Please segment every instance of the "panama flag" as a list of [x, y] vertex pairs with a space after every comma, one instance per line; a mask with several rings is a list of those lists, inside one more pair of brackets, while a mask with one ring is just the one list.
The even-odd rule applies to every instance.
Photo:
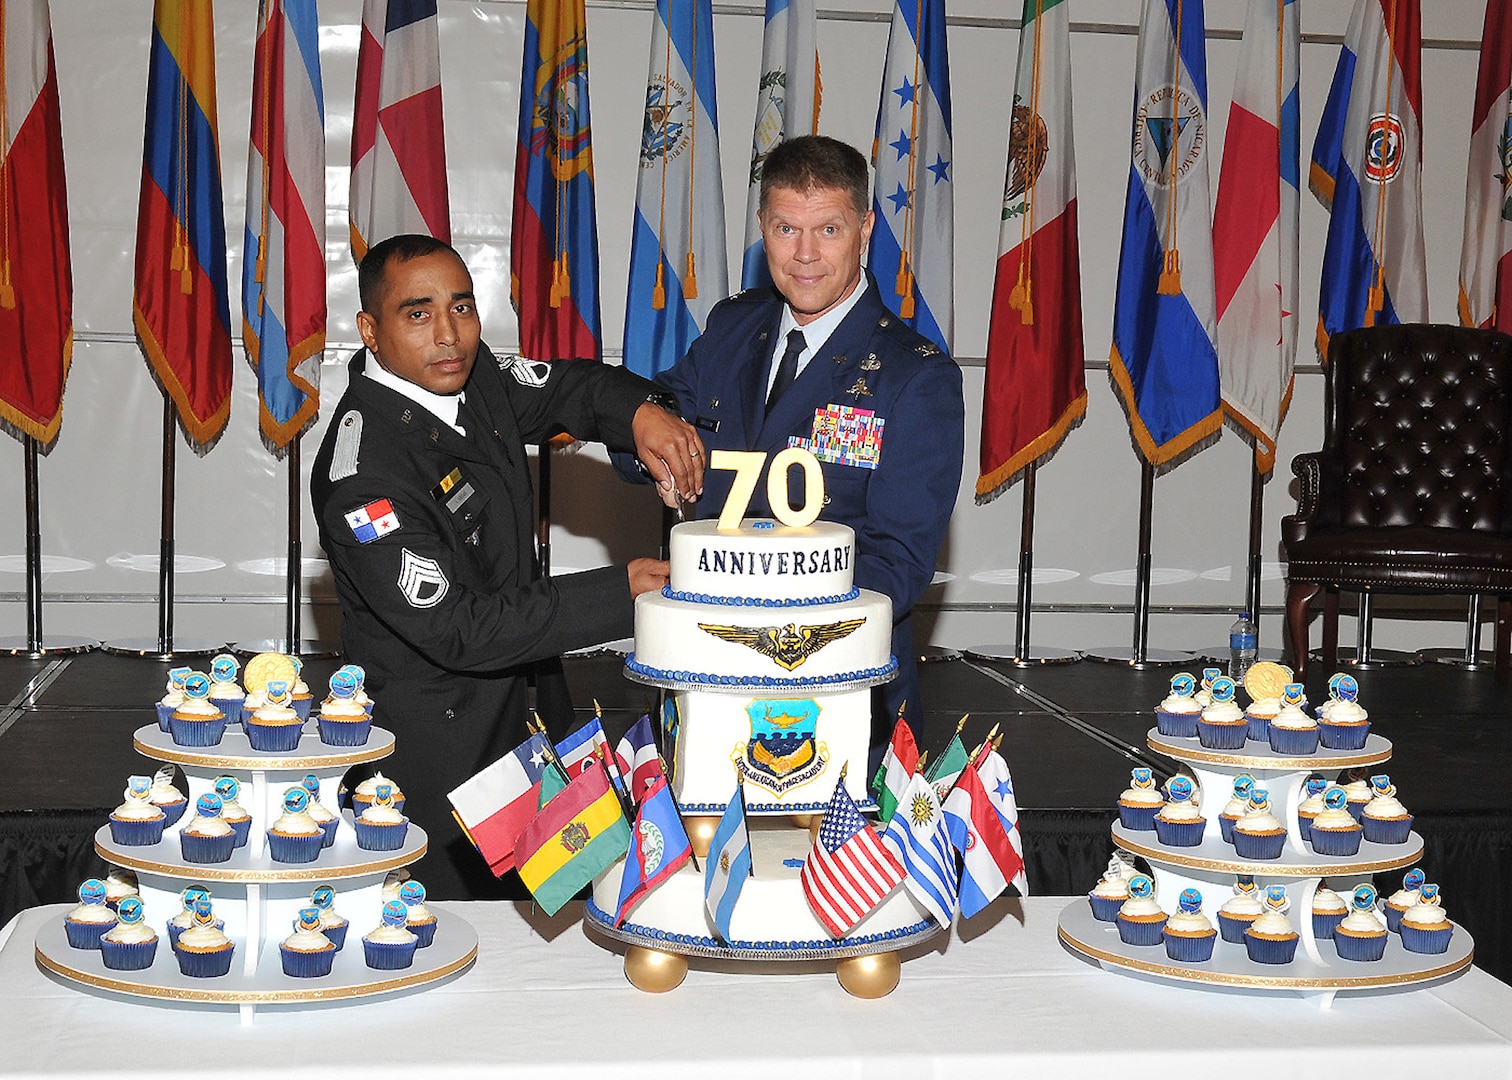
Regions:
[[1473, 115], [1460, 276], [1459, 311], [1462, 325], [1512, 330], [1512, 4], [1492, 0], [1487, 5]]
[[944, 0], [899, 0], [893, 12], [873, 149], [875, 218], [867, 263], [877, 280], [883, 301], [912, 327], [949, 353], [953, 336], [953, 163], [951, 105]]
[[259, 378], [260, 431], [276, 447], [284, 447], [310, 423], [318, 413], [319, 366], [326, 336], [325, 213], [325, 151], [323, 93], [319, 66], [317, 0], [261, 0], [255, 53], [247, 184], [245, 242], [242, 276], [243, 336], [249, 362]]
[[71, 358], [73, 336], [72, 289], [66, 190], [57, 80], [47, 0], [11, 0], [0, 13], [3, 20], [4, 87], [3, 129], [0, 134], [0, 208], [6, 227], [0, 231], [0, 417], [40, 443], [51, 443], [59, 431], [64, 384]]
[[449, 793], [455, 817], [497, 877], [514, 867], [514, 850], [520, 832], [537, 811], [540, 798], [540, 787], [548, 756], [545, 740], [540, 734], [533, 734], [525, 742]]
[[767, 155], [786, 138], [817, 133], [822, 92], [817, 44], [817, 18], [814, 0], [766, 0], [762, 59], [750, 169], [742, 279], [742, 288], [771, 286], [758, 217], [762, 165]]
[[205, 448], [219, 436], [229, 417], [232, 363], [224, 217], [215, 86], [214, 19], [211, 0], [156, 0], [150, 53], [144, 147], [144, 163], [138, 215], [134, 283], [134, 323], [140, 347], [171, 400], [192, 443]]
[[711, 308], [728, 293], [723, 191], [720, 169], [711, 0], [659, 0], [653, 29], [640, 151], [623, 352], [625, 367], [648, 378], [676, 363], [702, 331]]
[[977, 501], [984, 504], [999, 495], [1019, 473], [1053, 451], [1086, 411], [1075, 164], [1073, 137], [1068, 5], [1065, 0], [1025, 0], [1024, 4], [986, 363]]
[[516, 156], [511, 251], [511, 298], [519, 321], [521, 355], [533, 360], [598, 359], [602, 357], [597, 239], [589, 99], [587, 33], [584, 0], [530, 0], [527, 4]]
[[882, 839], [906, 870], [905, 886], [918, 902], [931, 912], [942, 927], [949, 927], [954, 919], [959, 899], [959, 885], [954, 852], [949, 841], [939, 800], [930, 783], [919, 773], [914, 773], [899, 802], [898, 812], [892, 817], [882, 835]]
[[451, 237], [445, 159], [437, 7], [436, 0], [364, 0], [352, 126], [349, 219], [353, 259], [359, 263], [370, 245], [397, 234], [421, 233], [449, 242]]
[[[1010, 833], [983, 784], [979, 768], [974, 766], [965, 771], [943, 805], [947, 831], [953, 847], [961, 853], [960, 907], [963, 918], [972, 918], [1000, 895], [1010, 881], [1017, 885], [1021, 895], [1028, 895], [1022, 855], [1016, 846], [1017, 829]], [[1010, 780], [1007, 798], [1012, 800]], [[987, 764], [991, 757], [983, 757], [982, 764]]]
[[1422, 210], [1421, 141], [1420, 9], [1418, 0], [1356, 0], [1312, 153], [1310, 188], [1330, 212], [1322, 271], [1317, 346], [1320, 357], [1326, 362], [1329, 339], [1333, 333], [1371, 325], [1426, 321], [1428, 311]]
[[1230, 109], [1213, 225], [1220, 375], [1225, 412], [1254, 442], [1258, 470], [1268, 474], [1274, 467], [1276, 441], [1290, 401], [1297, 341], [1300, 145], [1298, 71], [1300, 36], [1298, 0], [1250, 0], [1233, 100]]

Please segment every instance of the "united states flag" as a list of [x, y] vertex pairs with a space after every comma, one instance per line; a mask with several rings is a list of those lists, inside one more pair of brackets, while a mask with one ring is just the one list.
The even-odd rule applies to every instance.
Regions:
[[819, 834], [799, 876], [810, 908], [835, 938], [843, 937], [904, 880], [905, 872], [897, 857], [887, 849], [862, 816], [842, 783], [838, 784], [823, 818]]

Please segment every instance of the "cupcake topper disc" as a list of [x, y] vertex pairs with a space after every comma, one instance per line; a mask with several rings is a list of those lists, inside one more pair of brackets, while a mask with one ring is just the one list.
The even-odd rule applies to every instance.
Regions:
[[1217, 668], [1204, 668], [1202, 675], [1202, 684], [1204, 688], [1210, 689], [1214, 683], [1221, 675], [1221, 669]]
[[81, 903], [88, 905], [104, 904], [106, 899], [106, 887], [104, 882], [95, 878], [89, 878], [79, 887], [78, 894]]
[[213, 818], [221, 815], [223, 807], [223, 801], [220, 796], [212, 792], [200, 795], [196, 803], [196, 813], [203, 818]]
[[357, 677], [351, 670], [344, 668], [334, 673], [331, 677], [329, 683], [331, 698], [339, 700], [347, 700], [355, 697], [359, 685]]
[[233, 776], [221, 776], [214, 782], [214, 790], [222, 798], [223, 802], [238, 800], [240, 790], [239, 781]]
[[187, 696], [198, 701], [208, 698], [210, 686], [210, 678], [203, 673], [199, 672], [192, 672], [184, 679], [184, 691]]
[[266, 692], [268, 703], [279, 706], [288, 706], [290, 699], [290, 690], [288, 682], [281, 680], [273, 680], [268, 683]]
[[213, 912], [211, 898], [207, 895], [201, 895], [194, 900], [192, 911], [194, 923], [198, 926], [212, 926], [216, 920]]
[[1420, 869], [1416, 868], [1407, 873], [1404, 877], [1403, 881], [1404, 889], [1409, 891], [1420, 890], [1426, 879], [1424, 872]]
[[1306, 790], [1309, 796], [1314, 796], [1321, 795], [1329, 785], [1328, 780], [1320, 775], [1315, 774], [1308, 777], [1306, 784]]
[[394, 927], [404, 927], [408, 920], [408, 907], [400, 900], [390, 900], [384, 904], [382, 911], [382, 920], [384, 924]]
[[379, 783], [374, 790], [374, 805], [381, 807], [392, 807], [394, 802], [393, 787], [392, 783]]
[[1269, 791], [1263, 787], [1257, 786], [1252, 789], [1249, 797], [1248, 810], [1253, 813], [1262, 813], [1269, 810]]
[[335, 894], [333, 887], [326, 885], [321, 885], [314, 890], [311, 897], [311, 903], [317, 908], [323, 911], [333, 908]]
[[1238, 800], [1247, 801], [1255, 785], [1254, 778], [1246, 774], [1241, 774], [1235, 777], [1233, 784], [1233, 797]]
[[1203, 901], [1201, 893], [1195, 888], [1182, 889], [1178, 901], [1178, 905], [1181, 912], [1189, 914], [1195, 914], [1200, 913]]
[[1216, 703], [1225, 703], [1233, 701], [1235, 694], [1235, 686], [1234, 681], [1226, 676], [1221, 676], [1213, 681], [1211, 689], [1212, 700]]
[[400, 889], [400, 898], [407, 906], [412, 906], [423, 904], [426, 898], [426, 891], [424, 885], [413, 879], [404, 883]]
[[192, 912], [196, 901], [202, 897], [209, 899], [210, 894], [207, 888], [202, 885], [195, 884], [186, 887], [181, 893], [181, 902], [184, 910]]
[[1440, 889], [1439, 885], [1432, 883], [1424, 883], [1421, 887], [1419, 893], [1419, 903], [1426, 905], [1441, 905]]
[[1341, 681], [1348, 677], [1346, 673], [1340, 672], [1331, 676], [1328, 681], [1327, 686], [1329, 695], [1332, 700], [1339, 700], [1338, 688]]
[[1181, 803], [1191, 799], [1194, 793], [1192, 780], [1185, 776], [1178, 775], [1170, 780], [1167, 785], [1167, 793], [1172, 802]]
[[1132, 787], [1139, 789], [1150, 789], [1154, 787], [1153, 774], [1151, 768], [1136, 768], [1131, 771]]
[[149, 802], [152, 783], [150, 778], [143, 776], [131, 776], [128, 780], [128, 786], [125, 792], [126, 800], [134, 802]]
[[1324, 805], [1331, 810], [1337, 810], [1344, 809], [1348, 802], [1348, 795], [1344, 788], [1334, 785], [1327, 788], [1323, 796]]
[[319, 778], [313, 774], [307, 774], [301, 782], [301, 785], [309, 795], [311, 802], [318, 801], [320, 786]]
[[1196, 689], [1196, 683], [1192, 675], [1188, 673], [1181, 673], [1174, 676], [1171, 680], [1171, 688], [1173, 695], [1184, 698], [1192, 696]]
[[290, 655], [289, 660], [293, 667], [296, 679], [302, 674], [303, 666], [302, 660], [296, 656]]
[[345, 670], [349, 671], [355, 676], [359, 690], [365, 685], [365, 668], [360, 665], [350, 664], [352, 665], [346, 665]]
[[282, 807], [285, 813], [292, 814], [306, 813], [309, 803], [309, 794], [301, 787], [287, 789], [282, 800]]
[[1293, 706], [1300, 707], [1306, 702], [1305, 687], [1300, 683], [1288, 683], [1284, 688], [1282, 698], [1284, 704]]
[[1129, 893], [1132, 898], [1139, 899], [1149, 899], [1153, 894], [1153, 883], [1148, 876], [1140, 874], [1133, 877], [1129, 882]]
[[186, 667], [171, 668], [168, 674], [167, 690], [182, 690], [185, 681], [188, 676], [192, 672], [192, 668]]
[[1253, 893], [1258, 889], [1252, 875], [1238, 875], [1233, 890], [1236, 895], [1248, 895]]
[[1281, 884], [1272, 884], [1265, 887], [1264, 902], [1266, 907], [1272, 911], [1284, 913], [1290, 909], [1290, 903], [1286, 886]]
[[240, 668], [239, 663], [234, 656], [228, 653], [218, 654], [212, 661], [211, 668], [211, 674], [216, 682], [230, 682], [234, 680]]
[[304, 907], [299, 909], [298, 916], [294, 922], [294, 928], [298, 931], [318, 931], [320, 924], [320, 911], [314, 907]]
[[1360, 912], [1370, 912], [1374, 910], [1377, 900], [1377, 893], [1373, 886], [1366, 884], [1361, 884], [1354, 889], [1351, 900], [1353, 909]]
[[120, 901], [117, 907], [118, 920], [123, 924], [134, 925], [142, 921], [144, 914], [144, 908], [141, 900], [137, 897], [126, 897]]
[[1358, 695], [1359, 689], [1357, 680], [1352, 676], [1346, 674], [1340, 677], [1336, 688], [1338, 700], [1346, 702], [1356, 702]]
[[1389, 776], [1385, 774], [1379, 774], [1370, 777], [1370, 785], [1374, 794], [1381, 797], [1389, 797], [1395, 794], [1396, 788], [1391, 784]]

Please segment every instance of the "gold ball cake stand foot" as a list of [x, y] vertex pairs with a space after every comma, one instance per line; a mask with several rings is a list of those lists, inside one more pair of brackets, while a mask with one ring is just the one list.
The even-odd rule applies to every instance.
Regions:
[[649, 993], [662, 993], [675, 989], [685, 978], [688, 968], [688, 961], [683, 956], [631, 944], [625, 953], [624, 968], [627, 979], [639, 990]]
[[720, 820], [719, 816], [684, 816], [683, 822], [694, 856], [700, 860], [706, 858]]
[[897, 952], [885, 952], [871, 955], [847, 958], [838, 961], [836, 970], [837, 978], [843, 988], [852, 995], [864, 999], [876, 999], [890, 994], [900, 982], [901, 964]]

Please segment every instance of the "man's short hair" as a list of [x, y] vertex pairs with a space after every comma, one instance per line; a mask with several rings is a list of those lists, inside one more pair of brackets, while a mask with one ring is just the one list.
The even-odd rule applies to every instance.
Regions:
[[869, 172], [866, 159], [851, 145], [826, 136], [806, 135], [789, 139], [779, 144], [763, 161], [759, 206], [764, 210], [767, 204], [769, 190], [779, 188], [805, 193], [814, 189], [842, 190], [848, 194], [858, 216], [864, 217], [869, 208]]
[[388, 264], [395, 261], [403, 262], [441, 252], [449, 253], [463, 261], [452, 245], [426, 234], [400, 234], [384, 240], [370, 247], [358, 267], [358, 283], [360, 303], [363, 311], [376, 317], [380, 314], [375, 307], [381, 300], [380, 294], [385, 281]]

